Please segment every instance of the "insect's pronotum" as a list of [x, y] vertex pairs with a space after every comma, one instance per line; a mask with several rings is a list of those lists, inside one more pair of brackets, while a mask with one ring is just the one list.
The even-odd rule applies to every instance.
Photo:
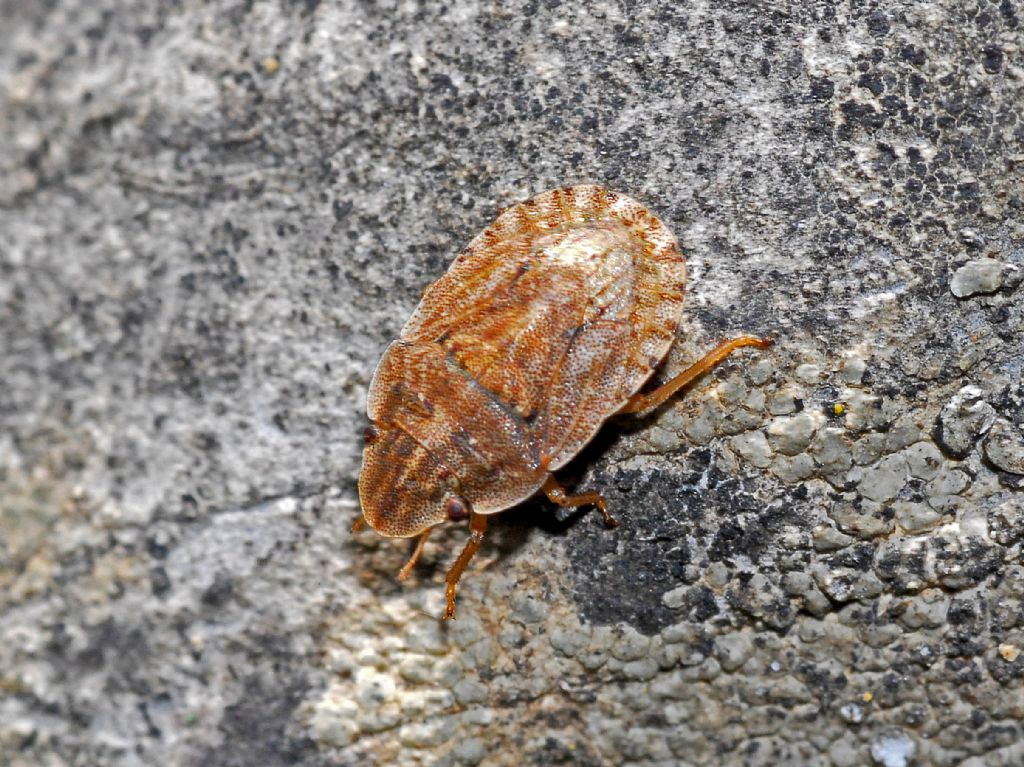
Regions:
[[430, 286], [399, 336], [385, 351], [370, 385], [367, 410], [372, 424], [367, 430], [359, 488], [364, 521], [384, 537], [420, 537], [412, 555], [398, 576], [404, 580], [415, 564], [432, 529], [443, 522], [469, 520], [470, 540], [447, 574], [445, 618], [454, 618], [456, 583], [482, 543], [489, 515], [508, 508], [541, 491], [559, 506], [596, 505], [609, 527], [617, 524], [597, 491], [568, 496], [552, 474], [576, 455], [610, 416], [652, 409], [740, 347], [770, 345], [770, 340], [745, 335], [722, 343], [696, 363], [653, 391], [637, 394], [673, 344], [682, 309], [686, 277], [685, 260], [671, 231], [655, 216], [635, 200], [597, 186], [583, 185], [547, 191], [503, 211], [455, 260], [444, 276]]

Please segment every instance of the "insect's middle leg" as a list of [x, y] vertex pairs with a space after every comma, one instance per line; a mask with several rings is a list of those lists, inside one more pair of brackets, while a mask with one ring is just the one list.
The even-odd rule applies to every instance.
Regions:
[[770, 339], [747, 336], [742, 336], [721, 343], [702, 358], [667, 382], [650, 392], [633, 396], [617, 413], [621, 414], [641, 412], [658, 406], [682, 388], [720, 363], [739, 348], [750, 347], [768, 348], [774, 342]]
[[571, 508], [586, 505], [593, 505], [602, 513], [606, 527], [616, 527], [620, 523], [608, 512], [606, 500], [599, 492], [593, 491], [575, 495], [568, 495], [565, 490], [553, 475], [549, 474], [542, 487], [543, 491], [550, 501], [560, 506]]
[[470, 537], [461, 553], [449, 570], [446, 577], [446, 608], [444, 616], [445, 620], [455, 618], [455, 609], [456, 587], [464, 571], [481, 546], [487, 527], [487, 516], [471, 512], [470, 519]]

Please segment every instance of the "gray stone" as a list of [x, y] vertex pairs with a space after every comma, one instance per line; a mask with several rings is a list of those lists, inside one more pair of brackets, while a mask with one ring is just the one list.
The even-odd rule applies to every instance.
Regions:
[[856, 432], [861, 432], [873, 429], [882, 429], [888, 425], [890, 418], [883, 400], [880, 396], [861, 389], [848, 389], [845, 398], [846, 413], [845, 422], [848, 428]]
[[831, 744], [828, 750], [828, 758], [832, 767], [862, 767], [867, 759], [867, 753], [863, 744], [851, 733], [847, 733]]
[[832, 604], [828, 597], [815, 586], [806, 591], [801, 595], [802, 603], [802, 609], [809, 614], [818, 618], [822, 618], [830, 613], [832, 609]]
[[735, 633], [716, 639], [715, 648], [716, 656], [723, 669], [728, 672], [736, 671], [749, 658], [753, 648], [752, 637], [744, 633]]
[[571, 657], [580, 652], [587, 644], [589, 637], [587, 633], [579, 629], [573, 628], [557, 628], [550, 634], [550, 641], [553, 647], [564, 655]]
[[906, 733], [898, 731], [889, 731], [878, 736], [871, 741], [870, 753], [875, 763], [884, 767], [908, 767], [912, 762], [916, 749], [915, 741]]
[[541, 621], [547, 612], [547, 608], [534, 594], [526, 593], [514, 593], [511, 598], [512, 612], [513, 617], [521, 622], [529, 624]]
[[783, 415], [787, 415], [796, 412], [798, 395], [796, 390], [790, 387], [786, 387], [775, 392], [769, 397], [768, 404], [768, 409], [771, 414], [776, 416]]
[[852, 543], [854, 538], [841, 532], [831, 525], [818, 525], [812, 533], [814, 546], [816, 550], [824, 552], [833, 551], [844, 548]]
[[934, 443], [927, 441], [922, 441], [911, 445], [904, 452], [910, 474], [914, 477], [925, 480], [930, 480], [937, 474], [944, 461], [943, 456]]
[[486, 759], [488, 752], [488, 747], [486, 742], [480, 738], [464, 738], [455, 743], [451, 754], [457, 759], [459, 764], [476, 765], [481, 763]]
[[654, 678], [659, 672], [660, 668], [658, 662], [653, 658], [643, 658], [624, 663], [622, 670], [623, 675], [627, 678], [639, 681], [647, 681]]
[[845, 602], [862, 599], [877, 595], [883, 591], [884, 586], [873, 572], [860, 572], [847, 568], [839, 568], [827, 569], [822, 566], [814, 566], [813, 573], [817, 584], [821, 591], [835, 602]]
[[734, 451], [749, 463], [759, 468], [766, 468], [772, 464], [772, 451], [767, 439], [762, 431], [758, 430], [735, 436], [731, 439], [730, 443]]
[[853, 500], [841, 500], [834, 503], [829, 515], [843, 533], [865, 539], [870, 539], [889, 534], [894, 528], [893, 511], [886, 505], [863, 498], [857, 498]]
[[721, 406], [712, 400], [705, 400], [698, 412], [687, 419], [683, 428], [684, 434], [695, 444], [704, 445], [710, 442], [716, 435], [719, 427], [726, 418]]
[[828, 475], [836, 475], [843, 474], [851, 468], [853, 461], [852, 443], [843, 429], [829, 427], [819, 430], [809, 448], [809, 453], [820, 468], [822, 473]]
[[936, 425], [935, 438], [946, 450], [952, 456], [961, 458], [966, 456], [980, 436], [987, 432], [995, 421], [996, 415], [994, 408], [984, 400], [984, 392], [976, 386], [970, 385], [962, 388], [942, 408]]
[[739, 375], [734, 375], [718, 384], [716, 391], [719, 398], [722, 402], [731, 408], [737, 407], [746, 399], [750, 392], [750, 390]]
[[927, 436], [922, 430], [922, 421], [919, 412], [903, 413], [895, 419], [885, 432], [886, 436], [885, 448], [886, 452], [897, 452], [912, 445]]
[[902, 529], [909, 533], [916, 534], [932, 528], [941, 520], [943, 514], [926, 504], [917, 502], [897, 501], [893, 505], [896, 521]]
[[668, 452], [676, 449], [682, 445], [684, 441], [680, 434], [665, 428], [659, 425], [655, 425], [650, 429], [649, 433], [645, 435], [646, 440], [649, 444], [652, 450], [659, 452]]
[[487, 688], [479, 680], [467, 677], [459, 681], [454, 687], [452, 691], [456, 700], [459, 704], [464, 706], [482, 702], [487, 699]]
[[934, 508], [942, 510], [950, 508], [956, 504], [958, 496], [962, 494], [970, 485], [970, 478], [967, 473], [959, 469], [948, 469], [942, 468], [931, 481], [925, 484], [923, 491], [928, 503]]
[[1013, 474], [1024, 475], [1024, 430], [1005, 419], [997, 419], [993, 424], [985, 439], [984, 446], [984, 452], [987, 459], [994, 465], [1002, 470]]
[[684, 585], [664, 593], [662, 596], [662, 603], [667, 607], [671, 609], [679, 609], [686, 603], [686, 597], [690, 590], [690, 586]]
[[951, 280], [950, 285], [951, 292], [958, 298], [964, 298], [979, 294], [992, 293], [1000, 289], [1004, 280], [1004, 275], [1013, 267], [1009, 265], [991, 258], [981, 258], [967, 263], [956, 270]]
[[376, 672], [372, 669], [364, 667], [359, 669], [356, 675], [356, 698], [360, 705], [368, 708], [393, 699], [396, 691], [395, 684], [390, 675]]
[[647, 655], [651, 646], [650, 638], [642, 634], [631, 626], [626, 625], [619, 627], [618, 635], [614, 640], [611, 646], [611, 655], [617, 659], [624, 661], [631, 661], [639, 659]]
[[876, 433], [869, 433], [864, 436], [855, 442], [853, 446], [853, 459], [855, 464], [862, 466], [873, 464], [879, 460], [884, 453], [885, 449], [886, 438], [884, 434]]
[[852, 724], [860, 724], [864, 719], [864, 709], [858, 703], [847, 703], [840, 707], [840, 715], [848, 722]]
[[747, 368], [746, 373], [748, 379], [754, 386], [761, 386], [768, 382], [771, 378], [774, 368], [771, 362], [766, 359], [757, 359]]
[[949, 600], [940, 592], [934, 589], [925, 591], [919, 595], [905, 600], [901, 603], [897, 618], [901, 624], [912, 630], [924, 628], [937, 628], [944, 625], [949, 607]]
[[729, 580], [730, 576], [728, 567], [723, 562], [714, 562], [709, 565], [706, 571], [705, 578], [706, 583], [713, 589], [718, 589], [724, 587]]
[[818, 365], [810, 363], [805, 363], [798, 366], [794, 372], [794, 377], [799, 381], [806, 384], [813, 385], [818, 383], [821, 377], [821, 370]]
[[610, 649], [614, 640], [611, 628], [606, 626], [600, 626], [593, 629], [590, 641], [584, 649], [575, 656], [578, 661], [587, 671], [594, 671], [604, 666], [610, 657]]
[[406, 655], [399, 663], [398, 670], [400, 675], [406, 680], [410, 682], [422, 684], [431, 681], [433, 669], [434, 659], [423, 655]]
[[805, 452], [794, 456], [776, 456], [771, 465], [770, 471], [782, 481], [788, 483], [797, 483], [814, 475], [816, 467], [813, 458]]
[[804, 593], [813, 586], [813, 582], [811, 578], [807, 573], [799, 572], [789, 572], [783, 577], [782, 586], [784, 591], [791, 596], [796, 596]]
[[840, 368], [840, 375], [843, 381], [848, 384], [854, 386], [861, 384], [867, 368], [866, 362], [861, 358], [855, 355], [850, 355], [844, 359]]
[[758, 412], [753, 412], [743, 407], [736, 407], [729, 410], [725, 415], [720, 425], [720, 433], [724, 435], [738, 435], [756, 428], [762, 425], [763, 421], [763, 416]]
[[811, 442], [817, 427], [815, 419], [808, 413], [804, 412], [793, 416], [774, 418], [769, 424], [767, 428], [768, 439], [774, 449], [786, 455], [792, 456], [805, 450]]
[[766, 395], [763, 389], [756, 389], [749, 392], [742, 403], [743, 407], [754, 413], [760, 414], [765, 409], [767, 400]]
[[424, 722], [417, 722], [402, 726], [399, 731], [399, 738], [404, 745], [416, 748], [430, 748], [443, 744], [450, 738], [454, 728], [451, 720], [435, 719]]
[[992, 538], [1005, 547], [1011, 545], [1024, 534], [1024, 505], [1013, 498], [1008, 498], [990, 510], [987, 515], [987, 526]]
[[858, 489], [864, 497], [881, 502], [893, 499], [903, 487], [908, 475], [907, 460], [901, 455], [890, 455], [883, 458], [876, 464], [864, 470], [863, 475], [858, 484]]

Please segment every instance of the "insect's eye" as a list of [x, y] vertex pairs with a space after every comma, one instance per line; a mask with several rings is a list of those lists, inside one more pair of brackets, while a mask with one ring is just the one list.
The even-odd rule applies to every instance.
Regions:
[[380, 434], [379, 430], [374, 425], [369, 425], [363, 431], [363, 437], [365, 444], [369, 445], [376, 441]]
[[447, 517], [451, 521], [456, 522], [466, 520], [469, 515], [469, 510], [467, 505], [460, 497], [453, 496], [446, 501], [444, 509]]

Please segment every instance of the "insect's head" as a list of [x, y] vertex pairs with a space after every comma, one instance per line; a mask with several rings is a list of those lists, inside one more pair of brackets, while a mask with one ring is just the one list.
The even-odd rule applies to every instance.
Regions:
[[364, 434], [366, 444], [363, 455], [363, 465], [359, 480], [360, 500], [365, 521], [380, 534], [389, 537], [411, 537], [445, 521], [462, 521], [470, 516], [470, 504], [458, 494], [458, 479], [429, 452], [402, 430], [391, 426], [380, 426], [375, 424], [367, 428]]

